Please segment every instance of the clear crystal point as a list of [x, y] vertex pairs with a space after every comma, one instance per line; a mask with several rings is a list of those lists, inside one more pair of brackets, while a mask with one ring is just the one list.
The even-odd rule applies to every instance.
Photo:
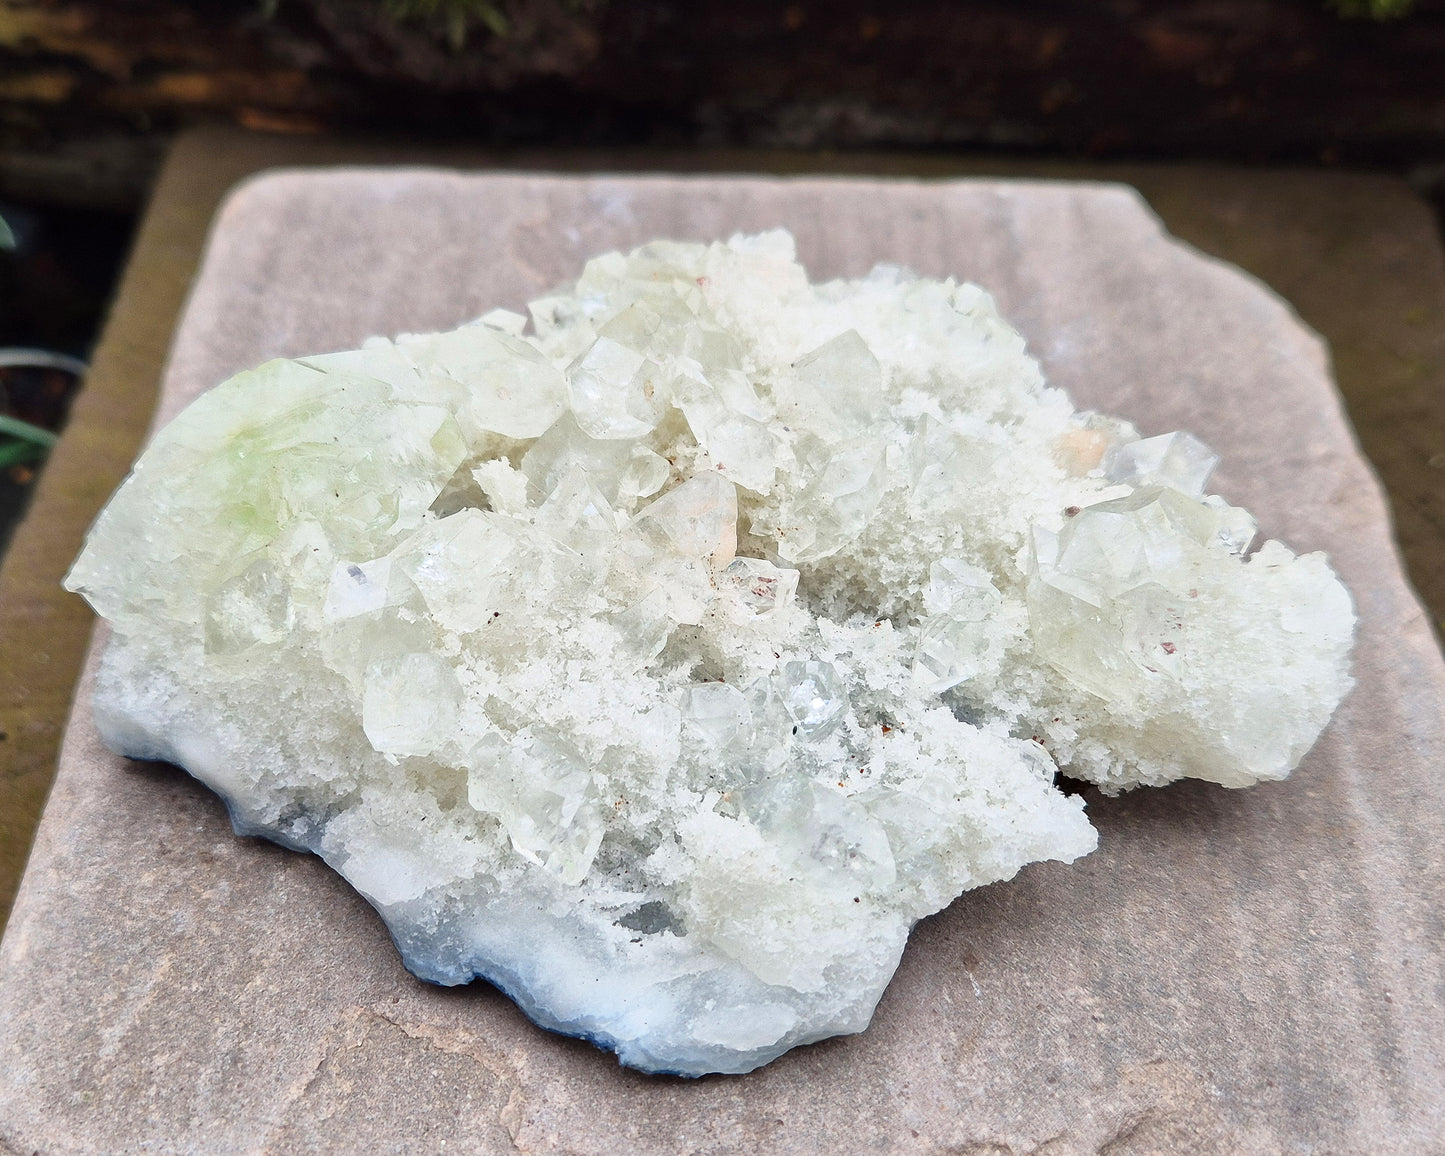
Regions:
[[976, 676], [984, 669], [991, 649], [989, 633], [980, 628], [977, 620], [970, 621], [944, 614], [926, 620], [922, 627], [914, 658], [913, 671], [915, 678], [931, 692], [940, 693]]
[[545, 529], [564, 545], [580, 551], [606, 549], [617, 533], [617, 519], [611, 507], [584, 468], [575, 465], [561, 480], [538, 509], [536, 516], [537, 524]]
[[323, 613], [325, 619], [329, 621], [341, 620], [377, 611], [400, 602], [397, 586], [391, 582], [392, 561], [388, 556], [368, 561], [339, 563], [334, 569], [328, 587]]
[[681, 407], [694, 437], [705, 448], [719, 470], [739, 485], [758, 493], [766, 493], [772, 485], [777, 469], [773, 434], [768, 425], [738, 412], [728, 406], [721, 396], [706, 388], [683, 400]]
[[833, 885], [853, 889], [891, 886], [897, 877], [895, 863], [887, 831], [863, 805], [826, 785], [805, 779], [785, 778], [745, 791], [745, 806], [765, 830], [775, 833], [796, 863], [829, 879]]
[[567, 369], [567, 391], [572, 414], [580, 428], [590, 437], [601, 440], [635, 438], [648, 434], [657, 424], [663, 411], [663, 400], [659, 393], [663, 378], [660, 368], [637, 351], [607, 337], [600, 337]]
[[561, 372], [528, 341], [488, 325], [474, 324], [446, 333], [403, 338], [401, 349], [412, 362], [426, 366], [426, 389], [451, 401], [464, 430], [493, 432], [507, 437], [524, 438], [537, 437], [563, 412], [567, 404], [566, 382]]
[[987, 571], [956, 558], [944, 557], [930, 562], [928, 583], [924, 591], [924, 604], [930, 615], [949, 614], [956, 618], [971, 621], [980, 621], [1001, 603], [1001, 596]]
[[1138, 486], [1153, 485], [1167, 486], [1196, 498], [1202, 496], [1209, 477], [1219, 459], [1202, 441], [1187, 432], [1175, 432], [1125, 444], [1112, 449], [1104, 460], [1105, 474], [1110, 481]]
[[841, 428], [865, 428], [877, 419], [884, 405], [882, 369], [875, 355], [857, 331], [850, 329], [801, 357], [794, 366], [800, 405], [817, 407], [832, 415]]
[[681, 710], [683, 723], [712, 748], [722, 749], [737, 741], [745, 745], [751, 740], [751, 713], [743, 693], [734, 687], [720, 682], [699, 684], [689, 687], [685, 693]]
[[783, 703], [796, 728], [797, 737], [806, 740], [817, 740], [827, 736], [842, 723], [848, 708], [848, 696], [837, 671], [831, 663], [819, 660], [785, 662], [779, 677], [779, 692]]
[[666, 483], [669, 473], [667, 461], [645, 445], [629, 437], [600, 439], [588, 436], [570, 413], [562, 416], [522, 454], [520, 468], [527, 481], [528, 491], [536, 503], [543, 502], [567, 472], [576, 465], [584, 469], [592, 483], [607, 501], [621, 508], [630, 508], [640, 499], [654, 494]]
[[638, 525], [661, 536], [677, 553], [690, 558], [709, 558], [715, 565], [724, 566], [735, 556], [737, 536], [737, 496], [735, 486], [720, 475], [710, 473], [696, 476], [640, 510], [635, 520]]
[[254, 562], [241, 573], [221, 584], [207, 599], [205, 626], [205, 647], [208, 652], [216, 654], [238, 653], [254, 645], [273, 644], [283, 641], [294, 623], [294, 612], [289, 585], [273, 563], [266, 558]]
[[604, 829], [596, 802], [596, 785], [579, 753], [551, 736], [542, 734], [509, 742], [492, 733], [481, 740], [468, 757], [468, 801], [475, 810], [499, 816], [515, 851], [544, 867], [566, 885], [580, 884], [600, 847]]
[[412, 653], [376, 661], [366, 670], [362, 706], [362, 726], [373, 748], [382, 754], [423, 756], [429, 754], [453, 737], [462, 701], [462, 689], [450, 664], [432, 653]]
[[861, 439], [831, 447], [818, 439], [803, 442], [801, 450], [810, 460], [812, 478], [806, 488], [784, 508], [782, 531], [779, 536], [778, 553], [784, 559], [798, 564], [817, 561], [837, 553], [864, 532], [877, 509], [887, 486], [886, 448], [879, 442]]
[[737, 557], [725, 567], [720, 576], [720, 584], [732, 593], [739, 605], [755, 616], [769, 615], [791, 604], [797, 588], [800, 575], [796, 569], [778, 567], [763, 559]]

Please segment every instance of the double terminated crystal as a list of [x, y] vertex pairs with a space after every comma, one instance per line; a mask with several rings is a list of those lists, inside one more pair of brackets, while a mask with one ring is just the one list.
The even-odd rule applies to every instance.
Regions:
[[1055, 763], [1110, 790], [1194, 775], [1236, 786], [1290, 772], [1348, 687], [1349, 600], [1321, 558], [1253, 542], [1253, 520], [1203, 491], [1214, 457], [1188, 434], [1141, 439], [1129, 424], [1078, 412], [1041, 377], [985, 293], [881, 268], [863, 281], [810, 286], [784, 233], [706, 246], [661, 243], [592, 260], [577, 283], [516, 315], [499, 310], [456, 332], [371, 341], [360, 351], [271, 363], [217, 387], [161, 432], [102, 516], [67, 582], [115, 624], [95, 700], [102, 735], [122, 753], [175, 760], [225, 796], [238, 828], [319, 853], [378, 907], [413, 972], [444, 984], [489, 977], [545, 1027], [590, 1037], [640, 1068], [687, 1073], [748, 1070], [801, 1043], [865, 1027], [915, 920], [1035, 859], [1073, 860], [1096, 844], [1080, 800], [1054, 790]]

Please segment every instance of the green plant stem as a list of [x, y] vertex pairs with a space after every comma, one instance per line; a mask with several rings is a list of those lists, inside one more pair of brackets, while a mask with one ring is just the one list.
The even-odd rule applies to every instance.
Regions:
[[47, 449], [53, 446], [58, 439], [56, 434], [43, 428], [8, 415], [0, 414], [0, 433]]
[[19, 440], [0, 440], [0, 468], [31, 462], [44, 458], [48, 452], [45, 448], [30, 442]]

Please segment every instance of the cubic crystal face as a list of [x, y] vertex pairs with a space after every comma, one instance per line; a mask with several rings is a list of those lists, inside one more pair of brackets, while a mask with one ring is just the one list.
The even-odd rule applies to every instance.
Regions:
[[1236, 787], [1290, 773], [1350, 686], [1351, 601], [1323, 559], [1255, 539], [1251, 516], [1204, 491], [1215, 455], [1187, 433], [1142, 439], [1129, 423], [1077, 411], [1042, 375], [982, 289], [881, 268], [862, 280], [810, 286], [785, 232], [708, 245], [663, 243], [591, 260], [577, 283], [529, 306], [530, 320], [499, 309], [451, 333], [370, 340], [361, 350], [270, 363], [215, 387], [159, 434], [101, 516], [66, 582], [114, 624], [95, 695], [97, 726], [116, 751], [177, 762], [225, 797], [237, 829], [320, 854], [378, 908], [412, 972], [441, 984], [491, 979], [543, 1027], [591, 1038], [637, 1068], [686, 1074], [747, 1071], [802, 1043], [865, 1028], [916, 920], [1039, 859], [1071, 861], [1096, 846], [1081, 800], [1054, 788], [1059, 767], [1110, 792], [1194, 776]]

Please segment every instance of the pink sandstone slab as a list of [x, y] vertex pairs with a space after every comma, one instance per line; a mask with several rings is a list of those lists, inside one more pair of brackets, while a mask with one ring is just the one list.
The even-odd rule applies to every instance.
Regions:
[[540, 1033], [491, 988], [434, 989], [407, 975], [373, 911], [317, 860], [232, 836], [219, 801], [173, 767], [126, 763], [100, 747], [87, 715], [93, 651], [32, 859], [0, 950], [0, 1153], [742, 1152], [1035, 1153], [1434, 1153], [1445, 1135], [1445, 831], [1436, 775], [1445, 755], [1445, 668], [1392, 544], [1382, 494], [1343, 417], [1321, 342], [1260, 283], [1169, 238], [1132, 190], [1093, 184], [462, 175], [426, 170], [339, 170], [266, 175], [243, 184], [222, 209], [173, 349], [158, 421], [228, 374], [270, 357], [353, 346], [369, 334], [448, 327], [574, 276], [587, 255], [661, 236], [695, 240], [786, 224], [814, 277], [861, 274], [879, 259], [981, 282], [1028, 338], [1049, 377], [1083, 404], [1131, 417], [1147, 435], [1187, 427], [1224, 454], [1216, 485], [1297, 550], [1327, 549], [1359, 604], [1358, 687], [1292, 780], [1239, 793], [1197, 783], [1089, 802], [1101, 850], [1076, 865], [1034, 864], [1012, 882], [974, 891], [919, 927], [869, 1032], [797, 1050], [754, 1074], [688, 1082], [627, 1072], [589, 1045]]

